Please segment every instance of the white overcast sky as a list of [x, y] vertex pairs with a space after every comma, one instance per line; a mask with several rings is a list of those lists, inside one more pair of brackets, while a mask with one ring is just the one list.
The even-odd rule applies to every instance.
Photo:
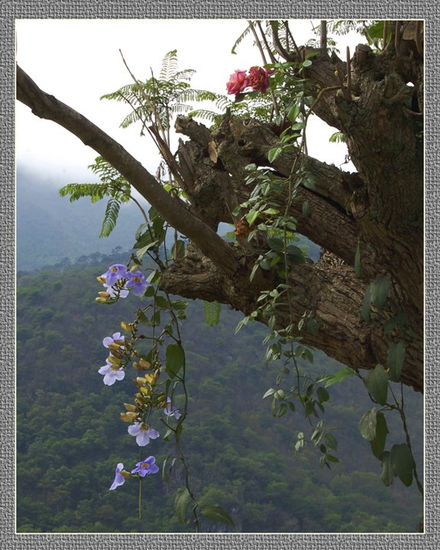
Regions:
[[[150, 66], [155, 73], [159, 72], [163, 55], [173, 49], [177, 49], [180, 69], [192, 68], [197, 71], [190, 84], [196, 88], [226, 93], [225, 84], [234, 70], [262, 64], [258, 49], [252, 46], [252, 38], [248, 38], [239, 46], [237, 55], [230, 54], [232, 45], [246, 26], [246, 20], [94, 20], [50, 19], [44, 20], [16, 20], [17, 62], [41, 88], [80, 112], [118, 141], [150, 171], [155, 173], [158, 163], [158, 156], [146, 137], [139, 137], [139, 127], [119, 128], [120, 122], [129, 111], [128, 107], [116, 102], [98, 99], [102, 95], [113, 91], [132, 81], [119, 54], [120, 49], [134, 74], [141, 79], [150, 77]], [[26, 106], [17, 102], [16, 117], [16, 164], [35, 170], [39, 175], [57, 177], [60, 186], [69, 181], [88, 181], [87, 166], [92, 163], [97, 154], [55, 123], [37, 118]], [[345, 146], [328, 143], [328, 137], [335, 131], [316, 120], [311, 122], [308, 139], [309, 154], [327, 162], [339, 165], [344, 162]], [[295, 39], [300, 45], [312, 36], [312, 22], [295, 20], [290, 23]], [[362, 40], [360, 36], [349, 35], [341, 38], [340, 51], [344, 53], [346, 44], [353, 46]]]

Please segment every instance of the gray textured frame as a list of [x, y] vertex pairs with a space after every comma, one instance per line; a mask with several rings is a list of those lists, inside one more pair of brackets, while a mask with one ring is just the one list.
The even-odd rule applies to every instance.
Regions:
[[[0, 309], [2, 321], [0, 335], [0, 411], [1, 415], [0, 456], [1, 547], [23, 549], [95, 549], [102, 548], [159, 549], [238, 548], [245, 550], [256, 548], [339, 548], [343, 549], [360, 548], [439, 548], [439, 478], [435, 468], [439, 466], [440, 453], [438, 431], [439, 398], [435, 391], [438, 380], [440, 334], [436, 321], [440, 308], [440, 292], [436, 270], [440, 265], [440, 258], [436, 248], [440, 240], [437, 224], [440, 219], [440, 194], [434, 183], [439, 164], [439, 154], [435, 147], [440, 130], [440, 120], [438, 104], [439, 76], [439, 7], [435, 2], [399, 0], [385, 6], [377, 0], [367, 2], [342, 0], [331, 6], [321, 0], [308, 0], [294, 5], [288, 0], [243, 0], [237, 3], [230, 0], [152, 0], [145, 2], [138, 0], [77, 0], [58, 2], [47, 0], [3, 0], [0, 9], [1, 47], [0, 128], [2, 143], [0, 154], [1, 179], [0, 206], [2, 229], [0, 233]], [[15, 534], [15, 410], [14, 401], [15, 379], [14, 373], [15, 353], [15, 292], [14, 261], [15, 212], [14, 189], [15, 182], [14, 137], [14, 20], [21, 18], [189, 18], [200, 18], [383, 18], [423, 18], [426, 22], [426, 128], [427, 132], [426, 169], [426, 274], [425, 278], [426, 300], [426, 425], [425, 477], [426, 487], [425, 534], [393, 535], [287, 534], [187, 535], [169, 534], [157, 535]]]

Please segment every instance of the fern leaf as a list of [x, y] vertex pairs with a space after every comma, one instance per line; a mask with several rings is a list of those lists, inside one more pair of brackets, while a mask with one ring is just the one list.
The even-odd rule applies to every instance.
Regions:
[[196, 71], [193, 69], [187, 69], [176, 72], [174, 75], [172, 79], [177, 81], [182, 80], [190, 81], [192, 77], [195, 73]]
[[69, 196], [70, 203], [82, 198], [89, 197], [93, 203], [104, 198], [108, 192], [108, 187], [106, 184], [96, 183], [71, 183], [59, 189], [59, 193], [62, 197]]
[[246, 28], [236, 40], [231, 50], [231, 54], [236, 54], [236, 49], [246, 36], [250, 33], [251, 33], [253, 25], [253, 22], [249, 22], [248, 26]]
[[189, 111], [188, 116], [194, 118], [198, 118], [206, 120], [208, 120], [211, 122], [215, 122], [218, 116], [223, 116], [219, 113], [212, 111], [204, 109], [196, 109], [198, 110]]
[[162, 61], [162, 65], [159, 77], [161, 81], [162, 80], [170, 80], [174, 76], [177, 71], [177, 50], [175, 49], [166, 53]]
[[117, 220], [120, 208], [120, 202], [116, 197], [111, 197], [108, 202], [106, 208], [104, 218], [101, 229], [99, 237], [108, 237], [116, 225]]

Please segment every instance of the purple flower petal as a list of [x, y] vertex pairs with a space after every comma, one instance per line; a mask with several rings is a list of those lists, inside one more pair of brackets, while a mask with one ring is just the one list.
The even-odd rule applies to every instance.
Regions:
[[134, 424], [133, 424], [128, 427], [128, 433], [133, 436], [137, 436], [139, 434], [140, 430], [140, 423], [138, 422]]
[[123, 470], [124, 466], [123, 463], [118, 463], [115, 470], [115, 477], [113, 482], [109, 490], [114, 490], [119, 486], [123, 485], [125, 482], [125, 478], [119, 473]]

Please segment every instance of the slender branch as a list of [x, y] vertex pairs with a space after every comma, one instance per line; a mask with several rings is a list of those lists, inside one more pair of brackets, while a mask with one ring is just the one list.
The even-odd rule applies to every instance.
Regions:
[[272, 52], [272, 51], [266, 38], [266, 36], [261, 24], [260, 21], [256, 22], [262, 36], [263, 41], [270, 58], [272, 63], [276, 63], [276, 59]]
[[326, 53], [327, 49], [327, 21], [323, 19], [320, 23], [320, 45], [321, 53]]
[[253, 21], [249, 21], [250, 27], [255, 39], [257, 45], [261, 55], [264, 65], [268, 64], [267, 63], [267, 60], [265, 56], [263, 47], [255, 29]]

